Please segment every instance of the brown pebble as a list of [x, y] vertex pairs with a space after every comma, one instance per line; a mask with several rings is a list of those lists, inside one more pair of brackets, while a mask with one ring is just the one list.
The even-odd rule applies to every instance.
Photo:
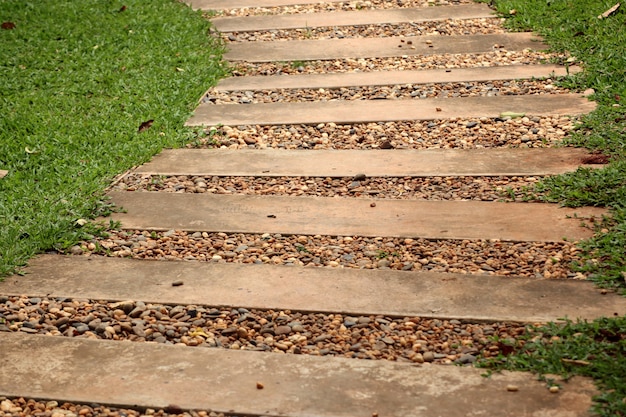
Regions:
[[181, 286], [185, 283], [181, 280], [177, 281], [173, 281], [171, 285], [176, 287], [177, 286]]
[[370, 207], [376, 207], [376, 203], [374, 202], [373, 201], [370, 205]]
[[507, 385], [506, 389], [510, 392], [515, 392], [519, 391], [519, 387], [515, 385]]
[[264, 385], [262, 383], [258, 382], [256, 384], [256, 388], [260, 390], [260, 389], [264, 389]]
[[373, 412], [375, 413], [372, 413], [372, 417], [378, 417], [379, 416], [377, 412]]
[[558, 393], [560, 390], [558, 386], [550, 386], [549, 391], [552, 393]]
[[601, 289], [600, 292], [600, 294], [605, 295], [609, 292], [605, 289]]
[[436, 106], [436, 111], [439, 112], [443, 111], [442, 110], [441, 108], [437, 107]]

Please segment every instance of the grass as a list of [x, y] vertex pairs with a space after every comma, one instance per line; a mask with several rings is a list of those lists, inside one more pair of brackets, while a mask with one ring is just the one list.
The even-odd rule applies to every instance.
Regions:
[[537, 185], [536, 190], [541, 199], [573, 207], [585, 205], [611, 207], [611, 216], [597, 228], [604, 231], [594, 238], [581, 243], [585, 253], [583, 262], [575, 267], [590, 273], [590, 278], [602, 287], [615, 289], [623, 293], [626, 289], [626, 57], [624, 51], [626, 41], [625, 12], [621, 10], [604, 20], [596, 17], [615, 4], [614, 0], [590, 0], [585, 2], [574, 0], [494, 0], [490, 2], [507, 19], [506, 24], [512, 30], [532, 30], [541, 34], [553, 50], [560, 52], [569, 51], [583, 67], [584, 71], [567, 79], [566, 85], [581, 91], [592, 88], [596, 91], [592, 98], [598, 102], [598, 109], [585, 117], [566, 143], [591, 149], [609, 157], [611, 161], [607, 167], [600, 170], [581, 168], [572, 173], [548, 178]]
[[[165, 147], [178, 147], [196, 137], [196, 131], [182, 127], [199, 98], [226, 71], [221, 61], [222, 45], [208, 34], [210, 23], [182, 3], [172, 0], [124, 0], [44, 1], [2, 0], [0, 4], [0, 22], [12, 22], [0, 31], [0, 167], [11, 172], [0, 182], [0, 275], [12, 274], [33, 255], [45, 250], [66, 248], [100, 229], [88, 223], [82, 227], [80, 219], [91, 219], [109, 209], [103, 201], [103, 192], [114, 176], [135, 165], [141, 164]], [[138, 127], [151, 120], [151, 125], [140, 132]]]
[[[590, 277], [600, 286], [613, 289], [624, 294], [626, 277], [626, 57], [624, 51], [626, 41], [625, 12], [621, 10], [604, 20], [596, 17], [615, 4], [614, 0], [494, 0], [490, 3], [507, 19], [507, 24], [511, 29], [532, 30], [541, 34], [555, 51], [568, 51], [584, 66], [584, 71], [568, 79], [567, 86], [582, 90], [594, 88], [598, 109], [584, 118], [567, 143], [588, 148], [610, 157], [610, 162], [606, 168], [595, 170], [582, 168], [573, 173], [547, 178], [534, 188], [544, 200], [574, 207], [585, 205], [611, 207], [611, 214], [597, 229], [602, 231], [595, 237], [581, 243], [584, 253], [584, 261], [577, 268], [591, 273]], [[626, 317], [617, 316], [593, 321], [551, 323], [542, 327], [530, 329], [526, 340], [517, 340], [510, 354], [480, 364], [494, 372], [501, 369], [533, 371], [549, 385], [555, 384], [550, 375], [559, 375], [567, 379], [576, 375], [592, 377], [601, 393], [594, 399], [594, 411], [601, 416], [626, 416]]]
[[626, 386], [625, 382], [626, 372], [626, 316], [618, 318], [603, 318], [590, 322], [576, 322], [568, 321], [564, 324], [551, 323], [545, 326], [531, 328], [525, 337], [516, 341], [512, 347], [513, 351], [509, 356], [501, 356], [481, 362], [480, 366], [499, 370], [503, 369], [521, 371], [530, 371], [540, 374], [539, 379], [545, 381], [547, 387], [558, 385], [567, 390], [566, 383], [560, 384], [557, 379], [562, 378], [566, 381], [575, 376], [593, 377], [601, 393], [594, 398], [593, 411], [599, 415], [609, 417], [626, 416]]

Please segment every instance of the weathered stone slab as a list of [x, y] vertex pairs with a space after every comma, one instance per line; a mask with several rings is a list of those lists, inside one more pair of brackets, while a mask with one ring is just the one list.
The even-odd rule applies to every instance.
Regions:
[[358, 198], [336, 198], [314, 197], [222, 195], [145, 192], [110, 192], [113, 202], [128, 212], [112, 214], [112, 220], [121, 221], [123, 229], [208, 231], [254, 233], [270, 233], [345, 236], [379, 236], [442, 239], [497, 239], [515, 241], [561, 241], [565, 239], [576, 240], [591, 237], [591, 230], [579, 226], [583, 219], [590, 216], [601, 217], [606, 210], [595, 208], [569, 209], [547, 204], [458, 201], [384, 200]]
[[345, 87], [395, 85], [441, 83], [464, 82], [481, 82], [503, 80], [538, 78], [545, 78], [555, 76], [566, 76], [580, 71], [579, 67], [569, 68], [569, 72], [565, 67], [549, 64], [541, 65], [511, 65], [507, 66], [420, 70], [359, 72], [263, 76], [230, 77], [220, 80], [214, 91], [234, 91], [257, 90], [338, 88]]
[[314, 102], [262, 103], [256, 104], [228, 104], [218, 105], [206, 103], [201, 104], [186, 124], [192, 126], [227, 125], [231, 126], [246, 125], [270, 125], [313, 124], [333, 122], [338, 123], [359, 123], [383, 121], [430, 120], [454, 118], [489, 117], [498, 117], [504, 112], [512, 112], [538, 116], [559, 115], [574, 115], [587, 113], [595, 110], [596, 104], [578, 94], [556, 94], [552, 95], [535, 95], [449, 98], [388, 100], [369, 100]]
[[553, 175], [576, 170], [590, 154], [587, 150], [575, 148], [552, 148], [542, 149], [490, 148], [486, 149], [434, 149], [412, 150], [315, 150], [184, 149], [165, 150], [150, 161], [136, 169], [135, 173], [157, 175], [253, 176], [279, 177], [283, 176], [330, 177], [351, 177], [362, 173], [370, 177], [414, 177], [447, 176]]
[[[440, 366], [420, 366], [384, 361], [372, 361], [299, 355], [282, 355], [260, 352], [97, 340], [3, 333], [1, 337], [0, 395], [84, 403], [112, 404], [125, 407], [164, 408], [174, 404], [181, 409], [207, 409], [228, 414], [337, 417], [370, 416], [374, 414], [391, 417], [423, 417], [483, 415], [574, 417], [590, 415], [591, 397], [597, 393], [591, 379], [575, 378], [563, 384], [561, 393], [552, 395], [534, 375], [527, 373], [497, 373], [487, 378], [483, 377], [484, 369]], [[518, 392], [507, 392], [507, 385], [519, 386]]]
[[0, 178], [2, 178], [8, 174], [8, 171], [6, 170], [0, 170]]
[[533, 33], [505, 33], [501, 34], [467, 35], [395, 37], [383, 38], [360, 38], [256, 42], [230, 43], [227, 51], [224, 55], [224, 59], [231, 61], [241, 61], [256, 62], [324, 60], [352, 58], [375, 58], [448, 54], [472, 53], [476, 54], [490, 52], [495, 49], [515, 51], [527, 49], [540, 50], [547, 48]]
[[264, 8], [287, 6], [306, 4], [333, 3], [342, 2], [346, 0], [186, 0], [185, 2], [195, 10], [219, 10], [228, 9], [247, 8], [266, 7]]
[[437, 21], [453, 19], [471, 19], [495, 17], [494, 12], [485, 4], [471, 4], [467, 5], [432, 7], [350, 11], [338, 11], [319, 13], [237, 17], [222, 17], [212, 18], [211, 21], [218, 31], [225, 32], [266, 31], [276, 29], [288, 29], [351, 26], [385, 24], [395, 24], [409, 22], [415, 23], [429, 21]]
[[[427, 317], [469, 320], [536, 322], [558, 321], [563, 318], [592, 320], [601, 317], [621, 316], [626, 314], [626, 298], [613, 294], [602, 295], [591, 282], [571, 280], [550, 280], [529, 278], [428, 272], [406, 272], [386, 270], [365, 270], [346, 268], [312, 268], [228, 263], [224, 264], [176, 261], [156, 261], [113, 258], [43, 255], [30, 261], [26, 276], [0, 281], [0, 294], [41, 296], [118, 301], [133, 300], [159, 304], [184, 304], [335, 313], [354, 315], [385, 315]], [[183, 286], [172, 286], [173, 281], [183, 281]], [[93, 271], [97, 271], [98, 279], [93, 279]]]

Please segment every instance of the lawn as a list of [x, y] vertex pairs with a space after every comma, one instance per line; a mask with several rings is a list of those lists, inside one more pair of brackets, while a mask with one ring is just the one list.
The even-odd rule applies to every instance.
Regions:
[[106, 210], [106, 204], [101, 203], [104, 189], [117, 174], [148, 160], [164, 147], [178, 147], [189, 141], [195, 132], [182, 126], [202, 94], [225, 73], [221, 60], [222, 44], [208, 34], [210, 23], [182, 3], [171, 0], [79, 1], [48, 0], [44, 1], [2, 0], [0, 4], [0, 115], [0, 168], [10, 172], [0, 182], [0, 276], [14, 272], [36, 253], [53, 248], [63, 249], [97, 230], [88, 225], [81, 227], [82, 219], [90, 219]]
[[[583, 119], [582, 123], [568, 140], [571, 144], [590, 148], [610, 157], [608, 167], [598, 170], [580, 169], [573, 173], [552, 177], [542, 182], [536, 189], [547, 193], [546, 200], [570, 206], [591, 205], [606, 206], [612, 209], [610, 218], [597, 227], [603, 231], [594, 238], [582, 243], [585, 253], [585, 262], [577, 267], [591, 273], [591, 277], [598, 285], [624, 293], [626, 274], [626, 15], [623, 8], [605, 18], [597, 17], [614, 6], [615, 0], [494, 0], [490, 3], [507, 19], [507, 25], [513, 30], [533, 30], [542, 35], [554, 50], [570, 52], [585, 70], [568, 81], [571, 86], [583, 90], [593, 87], [599, 108]], [[568, 322], [564, 325], [552, 323], [529, 331], [528, 340], [515, 341], [512, 355], [481, 364], [494, 370], [503, 369], [525, 370], [535, 372], [550, 385], [554, 384], [549, 375], [561, 375], [567, 378], [577, 375], [592, 377], [601, 391], [594, 403], [594, 410], [601, 416], [626, 416], [626, 317], [600, 318], [592, 322]]]

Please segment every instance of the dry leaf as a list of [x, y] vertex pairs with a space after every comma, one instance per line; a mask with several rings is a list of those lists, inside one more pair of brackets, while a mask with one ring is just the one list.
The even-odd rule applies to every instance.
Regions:
[[138, 133], [141, 133], [145, 131], [151, 127], [154, 121], [154, 120], [151, 119], [142, 123], [141, 124], [138, 129]]
[[621, 4], [619, 2], [612, 7], [597, 17], [600, 19], [607, 18], [615, 13], [619, 8]]
[[595, 154], [584, 157], [581, 162], [584, 164], [608, 164], [609, 162], [609, 157], [603, 154]]
[[119, 12], [124, 12], [127, 8], [126, 4], [125, 6], [124, 4], [119, 10]]
[[16, 27], [15, 23], [8, 21], [1, 23], [0, 27], [5, 30], [11, 30], [16, 28]]
[[580, 360], [575, 360], [564, 358], [563, 358], [560, 360], [564, 363], [580, 366], [588, 366], [590, 363], [588, 361]]

